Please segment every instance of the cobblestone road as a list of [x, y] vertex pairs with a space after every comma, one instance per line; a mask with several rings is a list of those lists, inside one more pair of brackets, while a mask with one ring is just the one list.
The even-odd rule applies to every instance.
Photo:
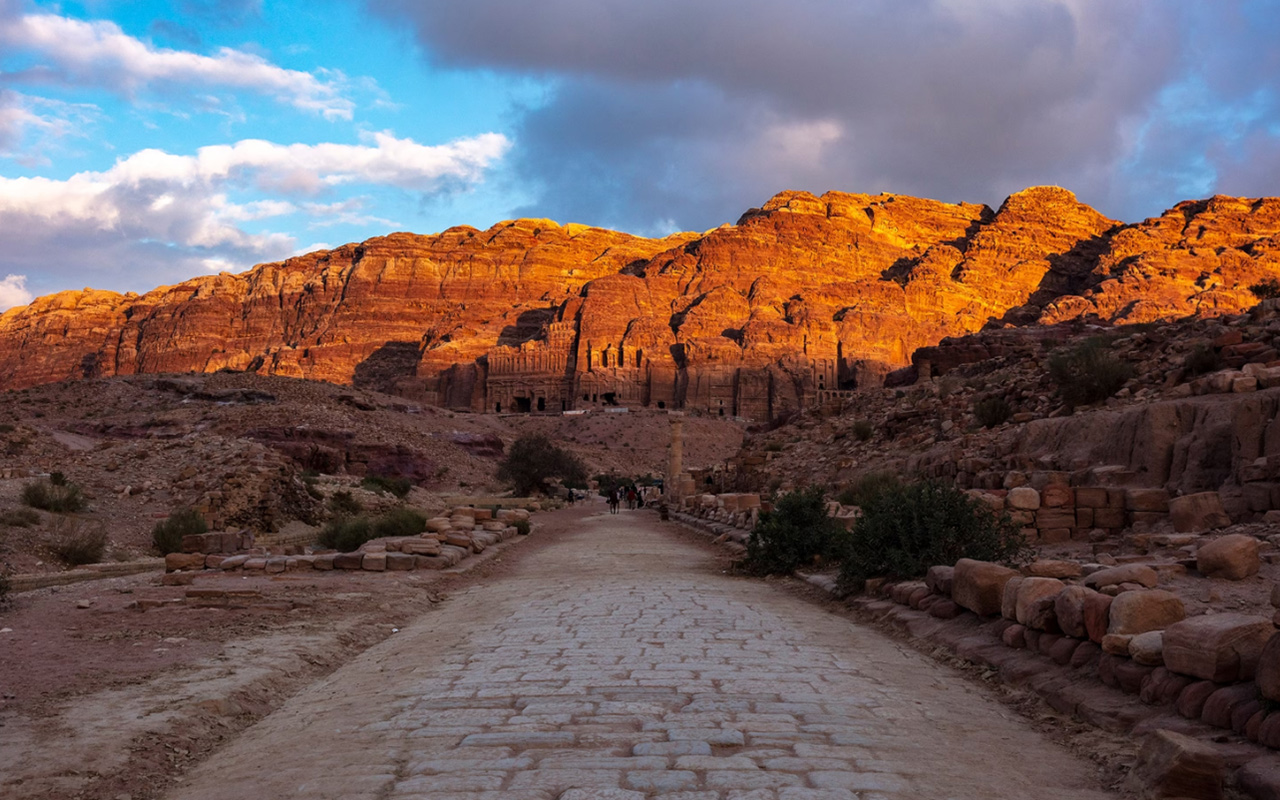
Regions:
[[174, 800], [265, 798], [357, 798], [370, 800], [662, 798], [685, 800], [821, 800], [891, 798], [1100, 798], [1090, 765], [1073, 757], [951, 671], [887, 639], [759, 582], [708, 573], [706, 553], [661, 531], [648, 513], [586, 517], [573, 536], [522, 558], [510, 577], [471, 588], [295, 698], [193, 772]]

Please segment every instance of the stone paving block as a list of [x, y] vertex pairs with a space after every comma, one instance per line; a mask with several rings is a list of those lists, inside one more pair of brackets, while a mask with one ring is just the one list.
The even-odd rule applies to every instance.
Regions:
[[666, 770], [639, 770], [626, 773], [625, 784], [628, 788], [645, 792], [667, 793], [697, 788], [699, 780], [696, 774], [690, 771]]
[[859, 792], [866, 791], [907, 792], [909, 787], [902, 777], [894, 774], [869, 772], [848, 772], [816, 771], [809, 774], [810, 781], [818, 788], [840, 788]]

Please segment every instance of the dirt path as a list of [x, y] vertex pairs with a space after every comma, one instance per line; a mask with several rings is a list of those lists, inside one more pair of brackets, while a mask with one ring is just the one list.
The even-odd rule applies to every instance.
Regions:
[[170, 800], [238, 800], [243, 797], [382, 799], [502, 798], [551, 800], [574, 788], [595, 790], [565, 797], [678, 797], [684, 800], [817, 800], [821, 798], [1103, 798], [1091, 769], [948, 668], [767, 584], [722, 575], [707, 551], [658, 527], [649, 513], [589, 516], [558, 541], [523, 555], [507, 575], [469, 587], [298, 695], [189, 774]]

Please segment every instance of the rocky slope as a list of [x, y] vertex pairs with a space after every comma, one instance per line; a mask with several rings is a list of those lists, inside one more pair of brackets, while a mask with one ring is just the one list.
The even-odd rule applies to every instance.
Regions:
[[1139, 322], [1240, 311], [1257, 300], [1245, 287], [1280, 275], [1280, 199], [1215, 198], [1180, 204], [1161, 216], [1128, 226], [1106, 218], [1061, 188], [1037, 187], [1010, 196], [999, 209], [889, 195], [782, 193], [737, 221], [709, 232], [652, 239], [544, 220], [505, 221], [484, 232], [463, 227], [429, 237], [399, 233], [255, 268], [243, 274], [204, 277], [137, 296], [91, 291], [58, 293], [0, 315], [0, 387], [15, 388], [62, 380], [139, 373], [238, 370], [316, 379], [392, 391], [448, 407], [476, 410], [563, 409], [599, 404], [674, 407], [764, 419], [814, 404], [823, 391], [873, 385], [920, 347], [987, 327], [1092, 318], [1110, 322]]

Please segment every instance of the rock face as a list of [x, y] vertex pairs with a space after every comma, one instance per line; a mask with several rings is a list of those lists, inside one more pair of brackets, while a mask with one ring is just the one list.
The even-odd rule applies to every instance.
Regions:
[[0, 389], [105, 375], [237, 369], [356, 384], [472, 411], [530, 411], [618, 405], [690, 409], [765, 420], [881, 381], [889, 370], [915, 360], [916, 370], [934, 372], [948, 359], [991, 356], [925, 347], [988, 326], [1083, 319], [1134, 322], [1241, 310], [1256, 300], [1244, 287], [1269, 277], [1280, 245], [1280, 199], [1215, 198], [1181, 204], [1158, 218], [1127, 226], [1104, 217], [1061, 188], [1037, 187], [1010, 196], [999, 209], [890, 195], [782, 193], [736, 222], [705, 233], [646, 239], [594, 228], [528, 219], [501, 223], [485, 231], [461, 226], [430, 237], [400, 233], [257, 267], [243, 274], [202, 277], [140, 296], [91, 291], [58, 293], [0, 315]]

